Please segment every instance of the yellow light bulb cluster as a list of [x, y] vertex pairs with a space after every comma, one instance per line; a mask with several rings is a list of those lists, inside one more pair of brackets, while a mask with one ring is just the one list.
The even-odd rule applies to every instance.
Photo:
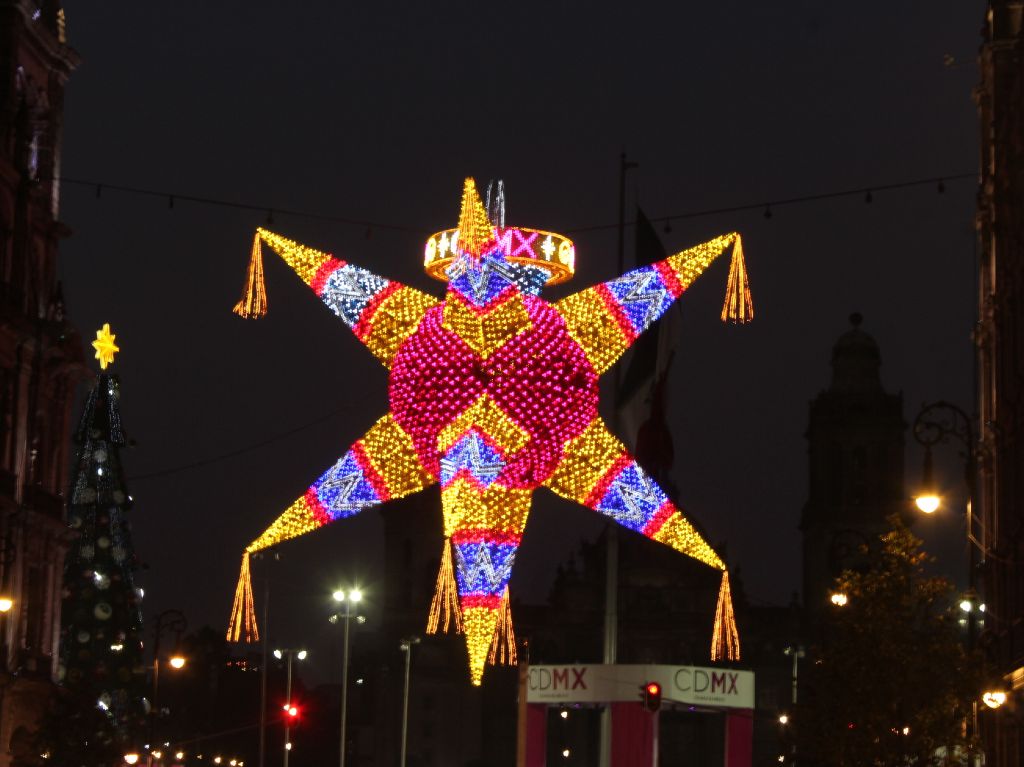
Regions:
[[481, 684], [485, 665], [496, 630], [499, 618], [499, 611], [484, 607], [471, 607], [463, 609], [463, 618], [469, 662], [470, 675], [472, 684], [477, 686]]
[[600, 375], [607, 371], [631, 345], [631, 340], [625, 334], [599, 292], [591, 288], [571, 295], [557, 302], [554, 307], [565, 319], [568, 332], [584, 351], [595, 370]]
[[649, 537], [669, 546], [675, 550], [717, 569], [725, 570], [725, 564], [713, 549], [693, 527], [691, 523], [678, 511], [668, 518], [662, 526]]
[[547, 487], [560, 496], [584, 505], [588, 505], [588, 500], [597, 484], [626, 452], [624, 445], [608, 430], [601, 418], [597, 416], [580, 435], [566, 445], [563, 460], [554, 473], [545, 483]]
[[446, 452], [471, 429], [478, 428], [485, 433], [507, 454], [516, 453], [528, 444], [530, 437], [529, 433], [513, 421], [489, 395], [485, 392], [466, 410], [441, 431], [437, 441], [438, 452]]
[[400, 346], [416, 328], [427, 311], [440, 303], [437, 298], [408, 287], [403, 286], [384, 298], [374, 312], [357, 330], [357, 334], [370, 351], [386, 366], [390, 366]]
[[471, 178], [465, 179], [458, 230], [459, 249], [476, 257], [480, 256], [485, 245], [492, 241], [493, 237], [492, 229], [487, 212], [482, 203], [476, 188], [475, 181]]
[[734, 231], [717, 237], [669, 257], [666, 262], [675, 273], [681, 287], [684, 291], [699, 276], [703, 273], [722, 252], [736, 241], [739, 235]]
[[297, 275], [308, 285], [312, 285], [317, 275], [325, 264], [333, 258], [330, 254], [308, 247], [263, 228], [257, 228], [257, 235], [294, 270]]
[[441, 491], [445, 534], [449, 538], [458, 530], [491, 530], [496, 532], [521, 535], [525, 528], [530, 506], [532, 491], [505, 487], [496, 483], [482, 490], [470, 480], [458, 478]]
[[246, 553], [254, 553], [317, 529], [322, 523], [315, 514], [306, 497], [302, 496], [294, 501], [286, 510], [275, 519], [267, 529], [246, 548]]
[[442, 327], [455, 333], [475, 352], [483, 359], [487, 358], [513, 336], [531, 328], [531, 322], [524, 306], [522, 296], [518, 293], [513, 295], [496, 307], [483, 314], [475, 310], [459, 300], [450, 300], [446, 302], [443, 312]]
[[422, 467], [417, 458], [416, 450], [408, 433], [400, 427], [391, 414], [387, 414], [378, 420], [360, 442], [370, 463], [386, 484], [388, 498], [398, 498], [420, 490], [433, 483], [433, 480]]

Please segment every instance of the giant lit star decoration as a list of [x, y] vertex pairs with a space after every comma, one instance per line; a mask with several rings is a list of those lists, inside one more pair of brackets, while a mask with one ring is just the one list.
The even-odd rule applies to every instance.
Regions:
[[104, 370], [113, 362], [115, 354], [120, 351], [119, 347], [115, 344], [116, 335], [111, 332], [110, 324], [105, 322], [101, 329], [96, 332], [96, 339], [91, 344], [95, 351], [95, 359], [99, 360], [101, 369]]
[[458, 228], [430, 237], [425, 252], [425, 269], [449, 284], [443, 301], [262, 229], [257, 230], [246, 295], [234, 311], [244, 316], [262, 315], [249, 298], [266, 308], [261, 279], [260, 242], [276, 252], [389, 370], [389, 411], [245, 549], [228, 640], [257, 639], [248, 555], [390, 500], [440, 483], [445, 544], [429, 629], [453, 621], [465, 631], [472, 683], [480, 684], [488, 651], [498, 644], [496, 629], [511, 631], [507, 588], [535, 490], [541, 486], [723, 572], [712, 647], [712, 657], [738, 658], [739, 649], [725, 563], [611, 432], [598, 414], [599, 378], [725, 248], [734, 246], [724, 318], [745, 319], [752, 310], [738, 234], [730, 233], [551, 304], [538, 296], [544, 284], [570, 278], [576, 258], [571, 241], [552, 233], [491, 224], [472, 179], [466, 179]]

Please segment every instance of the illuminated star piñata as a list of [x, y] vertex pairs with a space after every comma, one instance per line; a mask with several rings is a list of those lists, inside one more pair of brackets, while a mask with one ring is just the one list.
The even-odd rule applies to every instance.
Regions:
[[245, 550], [228, 639], [258, 639], [249, 574], [250, 554], [440, 482], [445, 545], [428, 631], [450, 622], [465, 631], [472, 683], [480, 685], [487, 655], [509, 639], [508, 585], [535, 489], [543, 486], [724, 573], [711, 649], [713, 658], [738, 658], [739, 648], [724, 562], [611, 432], [598, 414], [599, 378], [729, 245], [734, 246], [724, 318], [745, 321], [752, 311], [738, 234], [730, 233], [551, 304], [537, 295], [545, 284], [564, 281], [574, 273], [574, 245], [561, 235], [492, 223], [471, 179], [466, 180], [458, 228], [433, 235], [426, 245], [425, 266], [430, 274], [449, 282], [443, 301], [262, 229], [257, 230], [246, 293], [234, 311], [247, 318], [265, 313], [260, 243], [275, 251], [389, 370], [389, 411]]

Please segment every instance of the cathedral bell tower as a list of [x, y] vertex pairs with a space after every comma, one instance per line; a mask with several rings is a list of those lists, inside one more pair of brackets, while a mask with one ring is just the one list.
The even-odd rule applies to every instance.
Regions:
[[862, 315], [850, 315], [851, 328], [838, 339], [833, 349], [831, 385], [810, 403], [808, 432], [809, 490], [800, 525], [803, 538], [803, 600], [811, 619], [828, 605], [830, 590], [835, 577], [845, 568], [857, 568], [862, 545], [873, 543], [888, 527], [886, 520], [892, 513], [905, 513], [908, 507], [904, 487], [904, 423], [902, 394], [888, 394], [882, 387], [879, 372], [881, 358], [877, 342], [861, 329]]

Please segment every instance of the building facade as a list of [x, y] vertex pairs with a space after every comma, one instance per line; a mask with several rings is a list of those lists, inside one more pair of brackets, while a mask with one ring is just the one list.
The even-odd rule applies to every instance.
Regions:
[[62, 568], [68, 540], [64, 509], [72, 406], [77, 385], [84, 373], [80, 338], [66, 320], [57, 273], [58, 243], [70, 231], [58, 221], [60, 156], [63, 95], [67, 79], [78, 63], [78, 56], [66, 43], [63, 11], [56, 1], [0, 0], [0, 593], [12, 606], [0, 616], [0, 767], [31, 759], [31, 733], [52, 686], [58, 654]]
[[828, 606], [831, 585], [843, 569], [856, 568], [861, 547], [877, 541], [879, 536], [891, 527], [886, 522], [891, 514], [907, 515], [908, 505], [904, 488], [904, 423], [902, 395], [886, 393], [880, 379], [881, 355], [876, 341], [861, 329], [862, 315], [854, 314], [850, 316], [851, 327], [837, 341], [831, 354], [832, 378], [829, 388], [822, 392], [810, 403], [808, 428], [809, 490], [801, 521], [803, 540], [803, 596], [809, 622]]
[[1018, 0], [991, 0], [987, 5], [979, 63], [981, 80], [975, 94], [980, 119], [981, 161], [977, 219], [979, 262], [979, 315], [974, 338], [977, 344], [981, 525], [976, 531], [983, 554], [980, 567], [987, 626], [982, 638], [994, 678], [989, 681], [1012, 690], [1011, 704], [995, 711], [983, 710], [980, 725], [988, 765], [1018, 765], [1024, 761], [1024, 737], [1021, 726], [1021, 708], [1024, 704], [1024, 570], [1020, 565], [1024, 552], [1024, 312], [1024, 77], [1024, 49], [1021, 38], [1024, 4]]

